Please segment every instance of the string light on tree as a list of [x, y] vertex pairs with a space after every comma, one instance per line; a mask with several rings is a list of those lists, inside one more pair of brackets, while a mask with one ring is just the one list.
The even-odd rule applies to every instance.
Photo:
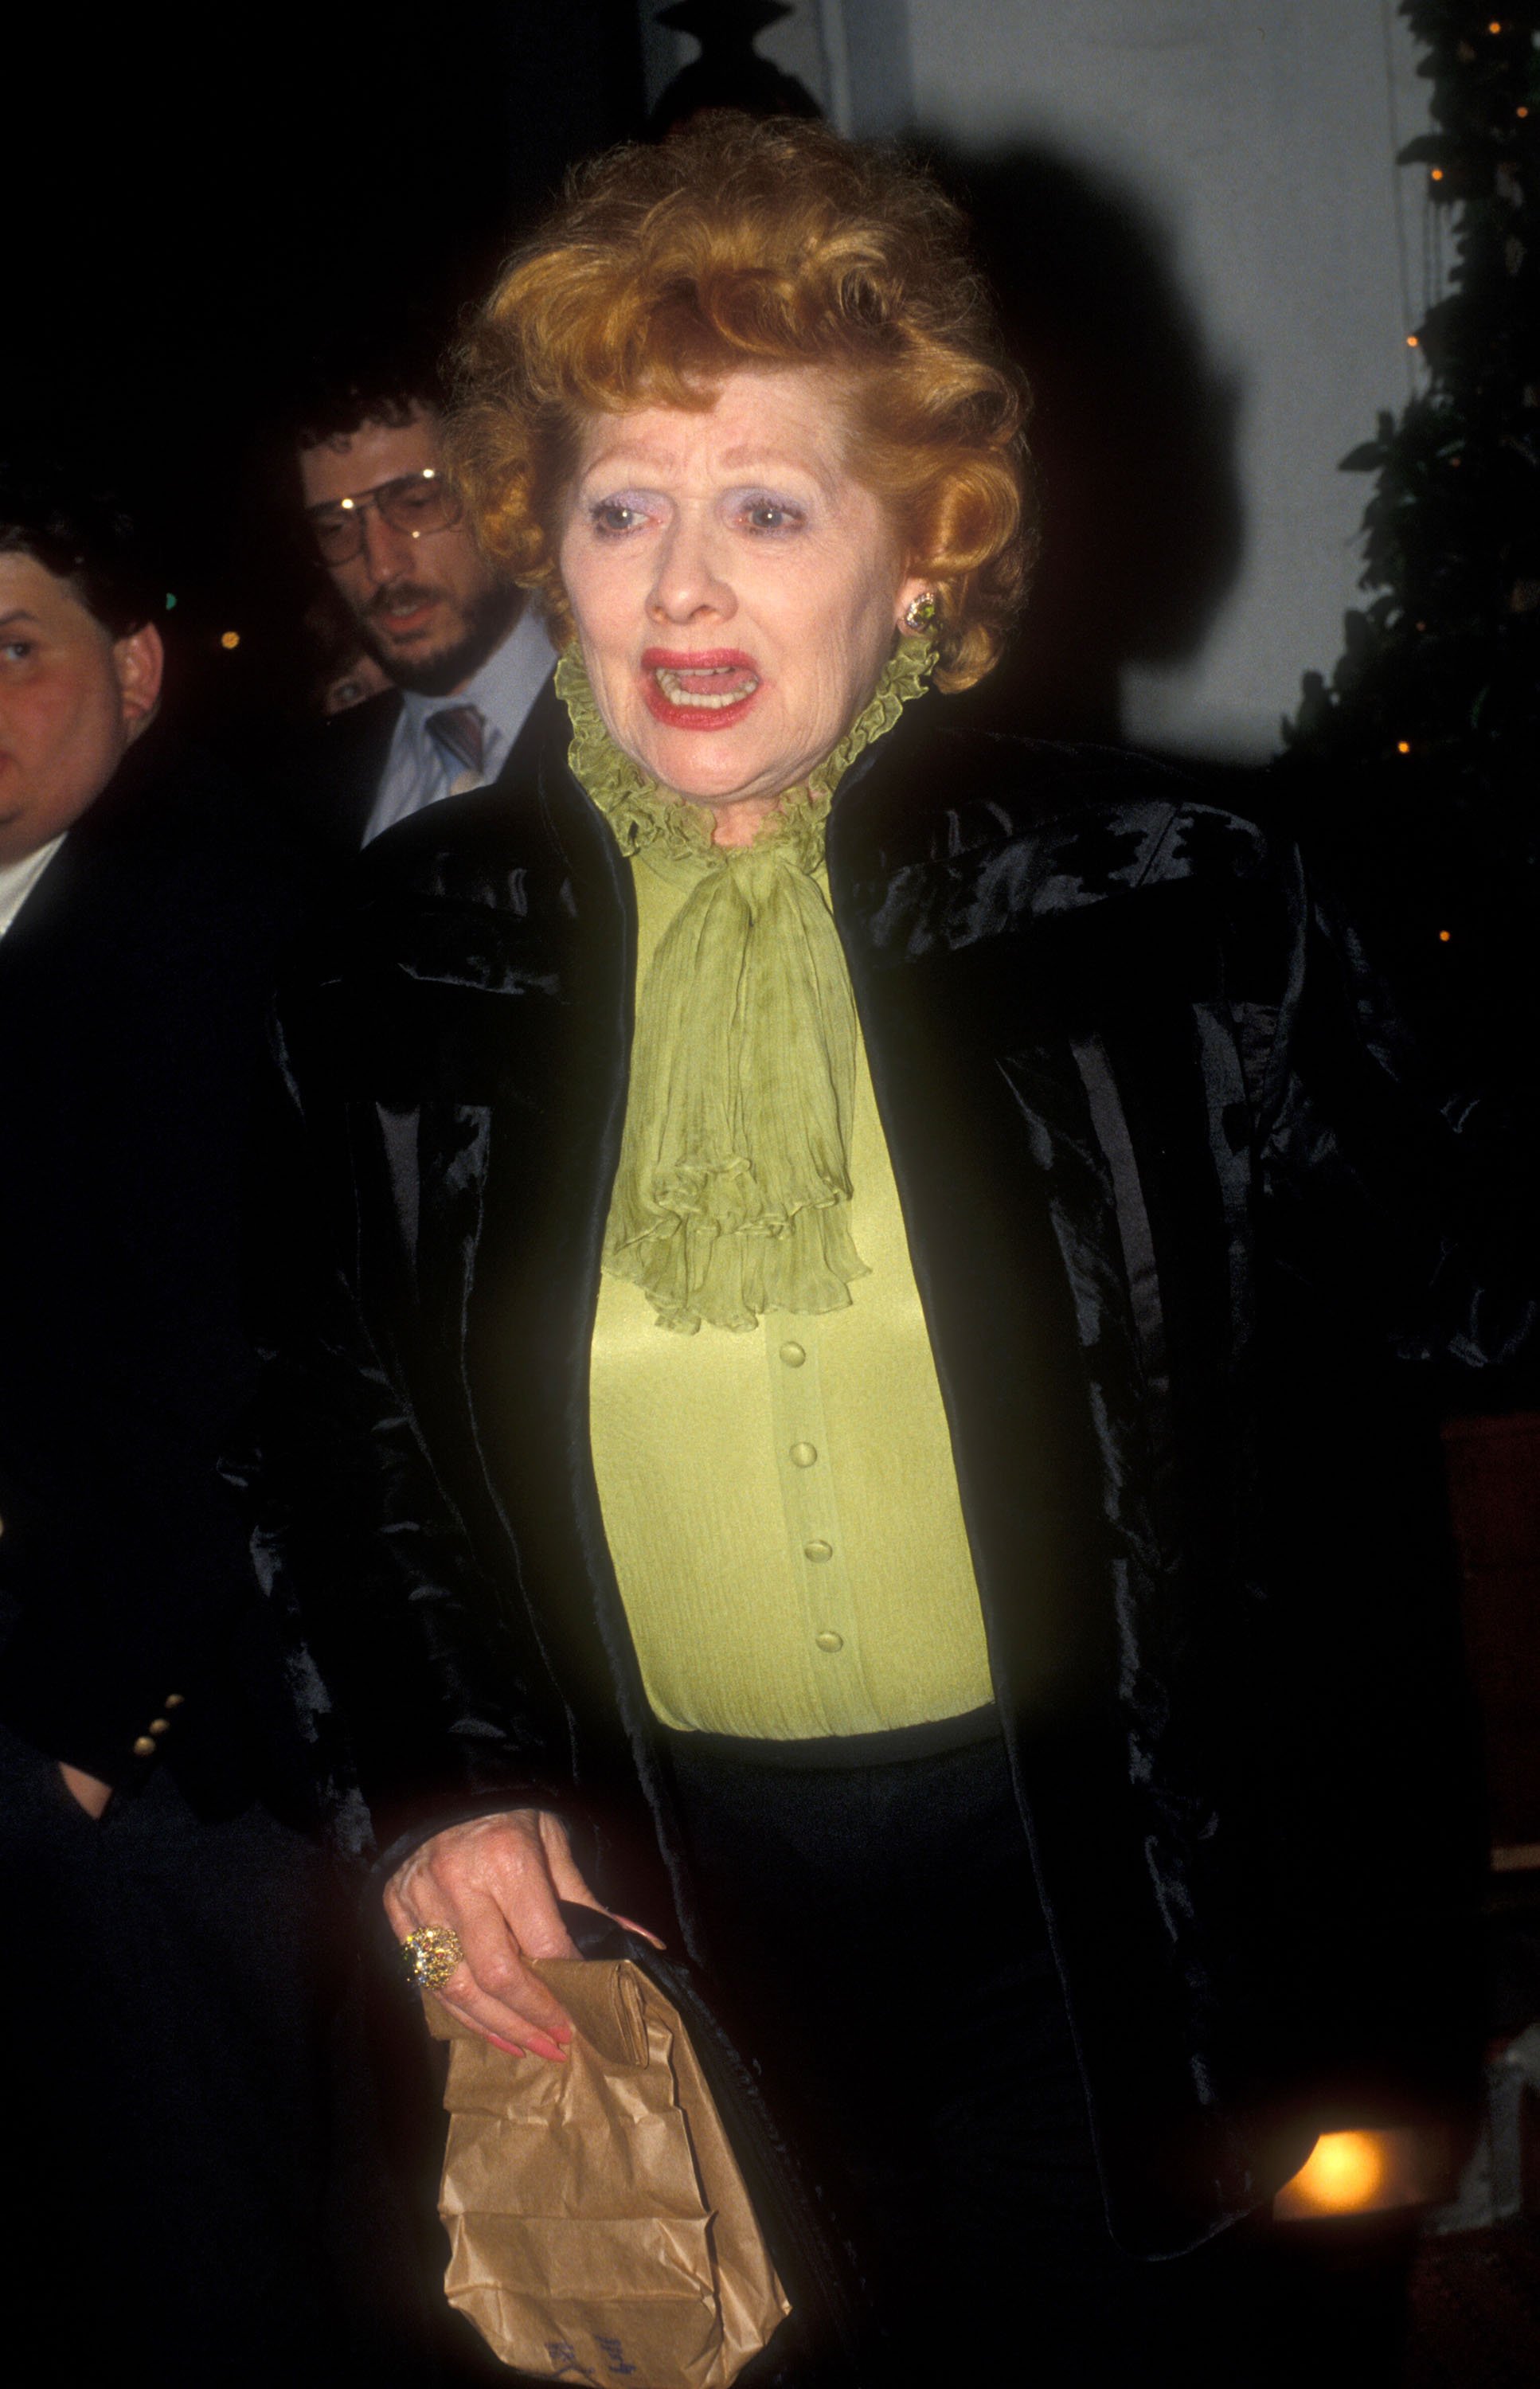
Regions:
[[[1397, 0], [1417, 44], [1430, 97], [1429, 128], [1401, 148], [1397, 163], [1419, 171], [1402, 191], [1424, 218], [1421, 309], [1404, 328], [1405, 352], [1416, 359], [1416, 390], [1399, 412], [1385, 412], [1343, 466], [1373, 478], [1363, 521], [1361, 597], [1345, 620], [1343, 650], [1330, 673], [1309, 672], [1284, 740], [1317, 788], [1330, 788], [1345, 855], [1355, 839], [1359, 889], [1398, 952], [1403, 1001], [1440, 1035], [1458, 1004], [1480, 1014], [1483, 1037], [1511, 1041], [1528, 994], [1504, 1007], [1477, 985], [1475, 956], [1495, 990], [1507, 953], [1516, 973], [1540, 893], [1540, 815], [1533, 760], [1540, 747], [1540, 0], [1518, 0], [1498, 19], [1468, 0]], [[1457, 885], [1470, 914], [1457, 938], [1436, 928], [1448, 886]]]
[[1381, 414], [1374, 435], [1343, 462], [1378, 477], [1364, 520], [1366, 605], [1350, 618], [1347, 647], [1330, 681], [1311, 673], [1289, 741], [1321, 755], [1406, 755], [1465, 771], [1480, 748], [1484, 767], [1514, 777], [1540, 742], [1540, 611], [1514, 594], [1540, 580], [1540, 155], [1527, 128], [1534, 97], [1540, 0], [1527, 0], [1506, 18], [1483, 17], [1469, 0], [1401, 0], [1401, 11], [1428, 54], [1432, 128], [1402, 149], [1400, 162], [1423, 166], [1430, 206], [1451, 223], [1456, 258], [1449, 288], [1433, 278], [1422, 321], [1404, 333], [1406, 349], [1420, 357], [1427, 378], [1399, 417]]

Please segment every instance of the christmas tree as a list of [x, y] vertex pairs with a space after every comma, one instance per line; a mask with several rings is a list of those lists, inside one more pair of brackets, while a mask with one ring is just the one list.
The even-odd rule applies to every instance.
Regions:
[[1330, 680], [1307, 672], [1299, 711], [1283, 728], [1290, 760], [1308, 772], [1306, 809], [1328, 834], [1418, 1026], [1492, 1071], [1510, 1067], [1534, 1028], [1533, 907], [1540, 878], [1540, 0], [1495, 7], [1468, 0], [1402, 0], [1432, 86], [1432, 131], [1408, 145], [1399, 161], [1423, 169], [1433, 253], [1452, 241], [1453, 268], [1407, 342], [1418, 357], [1419, 388], [1400, 415], [1381, 414], [1374, 436], [1342, 461], [1377, 478], [1364, 519], [1365, 605], [1346, 616], [1344, 650]]

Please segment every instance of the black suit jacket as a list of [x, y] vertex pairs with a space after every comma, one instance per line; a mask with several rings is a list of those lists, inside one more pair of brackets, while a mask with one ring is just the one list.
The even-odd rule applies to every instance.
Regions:
[[[1460, 1983], [1457, 1922], [1478, 1857], [1450, 1606], [1427, 1565], [1428, 1505], [1381, 1437], [1386, 1351], [1499, 1350], [1534, 1315], [1471, 1276], [1486, 1185], [1478, 1114], [1431, 1105], [1349, 939], [1313, 898], [1290, 836], [1131, 758], [949, 732], [933, 699], [859, 761], [834, 799], [829, 874], [944, 1396], [1019, 1799], [1081, 2052], [1114, 2226], [1130, 2247], [1170, 2252], [1259, 2202], [1302, 2153], [1305, 2090], [1375, 2055], [1391, 2075], [1447, 2028]], [[553, 737], [533, 777], [424, 814], [375, 844], [280, 1008], [290, 1239], [271, 1319], [261, 1571], [308, 1636], [318, 1689], [311, 1723], [345, 1829], [397, 1846], [462, 1815], [538, 1801], [571, 1819], [601, 1896], [696, 1950], [691, 1876], [606, 1543], [589, 1450], [587, 1357], [628, 1082], [636, 932], [630, 872]]]
[[[289, 831], [340, 859], [357, 853], [363, 845], [402, 706], [401, 695], [392, 689], [324, 721], [306, 735], [286, 763], [272, 775], [272, 786], [262, 793], [281, 810]], [[499, 779], [527, 780], [550, 725], [550, 708], [557, 702], [549, 680], [536, 699], [506, 757]]]
[[40, 1749], [125, 1788], [145, 1771], [133, 1748], [158, 1717], [171, 1723], [160, 1745], [201, 1806], [246, 1797], [273, 1730], [280, 1671], [235, 1504], [215, 1466], [247, 1397], [252, 1362], [240, 1312], [242, 1206], [253, 1082], [273, 979], [308, 898], [311, 874], [207, 761], [173, 756], [152, 730], [52, 861], [0, 946], [0, 1612], [8, 1625], [0, 1663], [0, 1718]]

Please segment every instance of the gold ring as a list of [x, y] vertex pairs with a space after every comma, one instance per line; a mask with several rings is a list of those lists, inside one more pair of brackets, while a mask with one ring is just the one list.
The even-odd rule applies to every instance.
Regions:
[[464, 1950], [456, 1932], [446, 1926], [428, 1925], [413, 1931], [400, 1946], [409, 1980], [417, 1987], [437, 1990], [442, 1987], [464, 1961]]

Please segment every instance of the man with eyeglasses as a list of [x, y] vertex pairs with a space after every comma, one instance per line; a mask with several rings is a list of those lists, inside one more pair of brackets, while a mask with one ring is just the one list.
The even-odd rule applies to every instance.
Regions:
[[393, 688], [326, 723], [312, 755], [322, 817], [312, 824], [336, 843], [355, 848], [442, 797], [489, 784], [500, 775], [552, 674], [554, 658], [544, 627], [479, 551], [444, 467], [441, 441], [442, 393], [431, 371], [408, 371], [352, 378], [335, 386], [299, 423], [296, 446], [303, 506], [317, 557]]

